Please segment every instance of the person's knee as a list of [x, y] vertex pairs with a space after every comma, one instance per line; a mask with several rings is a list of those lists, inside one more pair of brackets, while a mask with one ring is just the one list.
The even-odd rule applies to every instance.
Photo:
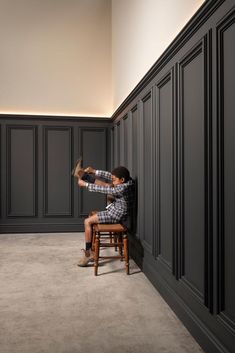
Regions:
[[96, 215], [98, 212], [99, 211], [92, 211], [89, 213], [89, 217]]
[[94, 216], [90, 216], [84, 220], [84, 226], [86, 227], [90, 227], [94, 224], [98, 223], [98, 218], [97, 214], [92, 215]]
[[84, 222], [84, 226], [86, 227], [90, 225], [89, 222], [89, 217], [85, 219]]
[[95, 222], [93, 222], [91, 217], [89, 217], [85, 219], [84, 223], [85, 227], [89, 227]]

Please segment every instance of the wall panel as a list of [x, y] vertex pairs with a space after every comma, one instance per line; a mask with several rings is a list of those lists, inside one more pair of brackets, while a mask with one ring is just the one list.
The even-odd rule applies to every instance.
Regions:
[[157, 147], [156, 151], [157, 157], [157, 172], [158, 176], [157, 183], [157, 205], [158, 203], [156, 216], [157, 220], [157, 230], [158, 242], [156, 255], [163, 264], [168, 267], [170, 271], [173, 271], [173, 247], [174, 225], [173, 178], [173, 167], [174, 163], [173, 156], [173, 148], [174, 144], [173, 135], [174, 122], [173, 109], [174, 102], [173, 79], [173, 71], [171, 71], [159, 81], [157, 85], [156, 105], [157, 109], [157, 128], [156, 135]]
[[211, 243], [211, 206], [210, 202], [211, 198], [211, 130], [210, 113], [211, 109], [210, 104], [210, 85], [207, 83], [211, 81], [209, 66], [211, 65], [209, 58], [210, 54], [210, 36], [206, 35], [201, 41], [189, 51], [179, 64], [179, 85], [180, 133], [181, 138], [180, 151], [180, 186], [181, 208], [180, 206], [181, 218], [180, 228], [181, 234], [181, 271], [180, 275], [183, 281], [195, 295], [207, 305], [208, 305], [212, 282], [210, 275], [210, 268], [212, 259], [211, 248], [208, 254]]
[[204, 72], [202, 44], [201, 43], [189, 53], [179, 65], [180, 78], [179, 76], [180, 86], [181, 134], [182, 138], [181, 161], [181, 198], [182, 204], [181, 233], [181, 276], [184, 281], [199, 298], [204, 299], [204, 270], [205, 248], [204, 244], [205, 234], [205, 187], [204, 183], [205, 177], [205, 148], [204, 141], [205, 137], [204, 122]]
[[114, 165], [116, 166], [120, 164], [120, 143], [121, 145], [120, 138], [120, 123], [119, 123], [115, 125], [114, 131], [115, 137], [114, 136], [115, 140], [114, 138], [115, 144], [115, 150], [114, 161]]
[[111, 157], [110, 155], [111, 159], [110, 164], [112, 170], [114, 167], [114, 162], [115, 146], [115, 136], [114, 127], [112, 127], [110, 131], [111, 147]]
[[7, 194], [6, 198], [7, 204], [7, 217], [31, 217], [36, 216], [36, 171], [36, 129], [32, 126], [8, 126], [7, 131]]
[[123, 162], [122, 164], [128, 168], [129, 168], [129, 154], [130, 146], [129, 135], [130, 117], [126, 116], [123, 120], [123, 155], [124, 155]]
[[52, 217], [59, 216], [72, 216], [73, 201], [72, 196], [72, 181], [69, 172], [72, 168], [71, 160], [72, 156], [71, 149], [72, 151], [72, 132], [70, 127], [45, 127], [44, 134], [44, 171], [45, 175], [44, 194], [44, 215]]
[[[2, 164], [2, 129], [0, 124], [0, 167]], [[2, 171], [1, 169], [0, 176], [0, 199], [1, 201], [3, 198], [1, 194], [2, 190], [1, 192], [2, 178]], [[2, 216], [2, 202], [0, 201], [0, 219]]]
[[134, 231], [137, 238], [141, 237], [140, 236], [140, 225], [139, 223], [140, 219], [139, 215], [141, 210], [139, 197], [140, 193], [140, 186], [138, 182], [139, 168], [140, 163], [139, 158], [140, 154], [139, 153], [140, 144], [139, 146], [139, 121], [138, 106], [136, 105], [130, 110], [131, 124], [131, 153], [130, 157], [131, 163], [131, 175], [134, 180], [135, 184], [135, 202], [133, 210], [133, 220], [132, 227]]
[[219, 205], [218, 226], [219, 232], [218, 237], [219, 245], [219, 266], [218, 281], [219, 303], [218, 308], [222, 322], [235, 334], [235, 304], [234, 300], [235, 294], [234, 277], [235, 257], [235, 241], [234, 237], [235, 229], [235, 219], [234, 215], [235, 203], [235, 159], [234, 155], [235, 145], [234, 139], [235, 123], [234, 115], [235, 109], [235, 102], [234, 98], [235, 86], [235, 46], [230, 44], [234, 41], [235, 35], [235, 15], [233, 10], [218, 26], [217, 31], [218, 71], [219, 73], [218, 82], [218, 91], [219, 109], [218, 114], [220, 130], [219, 131], [219, 148], [218, 152], [219, 176]]
[[132, 153], [131, 157], [132, 163], [132, 177], [135, 179], [137, 177], [138, 173], [138, 149], [139, 145], [138, 132], [139, 132], [138, 125], [138, 109], [136, 105], [131, 111], [130, 113], [132, 118]]
[[212, 249], [211, 216], [212, 212], [211, 201], [212, 197], [211, 192], [212, 179], [211, 164], [211, 98], [211, 73], [210, 69], [211, 65], [211, 32], [209, 31], [200, 42], [195, 45], [184, 57], [179, 64], [179, 123], [180, 159], [180, 219], [180, 276], [183, 281], [199, 300], [203, 301], [208, 307], [212, 308], [212, 300], [211, 296], [212, 286], [212, 275], [211, 271], [212, 261]]
[[142, 220], [143, 224], [142, 226], [143, 232], [142, 237], [144, 246], [149, 252], [153, 253], [153, 209], [154, 202], [153, 183], [153, 140], [152, 136], [153, 130], [153, 94], [151, 89], [141, 100], [141, 109], [143, 127], [142, 134], [142, 146], [143, 159], [141, 164], [142, 174], [142, 197], [141, 208]]
[[[106, 153], [107, 149], [107, 133], [106, 129], [102, 128], [83, 127], [79, 129], [79, 136], [80, 146], [78, 155], [81, 155], [85, 164], [84, 167], [91, 166], [97, 169], [106, 170], [107, 162], [107, 157]], [[104, 205], [105, 200], [105, 196], [101, 194], [92, 193], [84, 189], [79, 189], [79, 216], [83, 217], [88, 214], [91, 210], [91, 204], [93, 210], [102, 210]]]

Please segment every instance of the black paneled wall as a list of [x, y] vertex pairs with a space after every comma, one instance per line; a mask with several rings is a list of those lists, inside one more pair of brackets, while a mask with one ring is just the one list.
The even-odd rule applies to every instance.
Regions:
[[0, 208], [1, 214], [0, 233], [10, 232], [75, 231], [83, 231], [83, 218], [93, 209], [103, 209], [105, 202], [104, 196], [79, 189], [71, 174], [72, 169], [77, 158], [82, 154], [85, 166], [91, 165], [100, 169], [109, 169], [110, 131], [111, 122], [107, 119], [75, 119], [33, 117], [13, 116], [0, 116], [1, 138], [1, 201]]
[[131, 254], [142, 267], [144, 272], [152, 281], [207, 352], [235, 352], [235, 278], [234, 274], [235, 262], [235, 141], [234, 137], [235, 129], [235, 18], [234, 1], [207, 1], [115, 113], [113, 117], [114, 125], [112, 132], [113, 164], [124, 164], [128, 166], [137, 182], [138, 193], [136, 229], [131, 238]]

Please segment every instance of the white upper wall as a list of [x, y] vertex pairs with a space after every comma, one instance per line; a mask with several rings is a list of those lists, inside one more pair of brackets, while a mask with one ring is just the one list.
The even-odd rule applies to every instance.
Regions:
[[35, 114], [94, 116], [110, 116], [112, 112], [111, 71], [111, 0], [0, 0], [0, 42], [1, 46], [0, 63], [0, 113]]
[[113, 108], [115, 112], [118, 107], [131, 92], [165, 50], [196, 11], [202, 4], [205, 0], [112, 0], [112, 57], [113, 95]]
[[0, 0], [0, 41], [1, 45], [0, 66], [0, 113], [89, 116], [100, 116], [109, 117], [130, 93], [151, 67], [203, 2], [203, 0]]

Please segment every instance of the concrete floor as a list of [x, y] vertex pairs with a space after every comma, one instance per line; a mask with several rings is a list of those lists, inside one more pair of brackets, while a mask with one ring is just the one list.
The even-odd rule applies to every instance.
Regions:
[[198, 353], [203, 351], [138, 267], [131, 260], [130, 277], [125, 274], [124, 264], [119, 261], [107, 261], [99, 268], [99, 276], [95, 277], [93, 273], [93, 267], [79, 268], [76, 264], [80, 251], [83, 246], [83, 234], [65, 233], [61, 234], [26, 234], [0, 235], [0, 353], [132, 353]]

